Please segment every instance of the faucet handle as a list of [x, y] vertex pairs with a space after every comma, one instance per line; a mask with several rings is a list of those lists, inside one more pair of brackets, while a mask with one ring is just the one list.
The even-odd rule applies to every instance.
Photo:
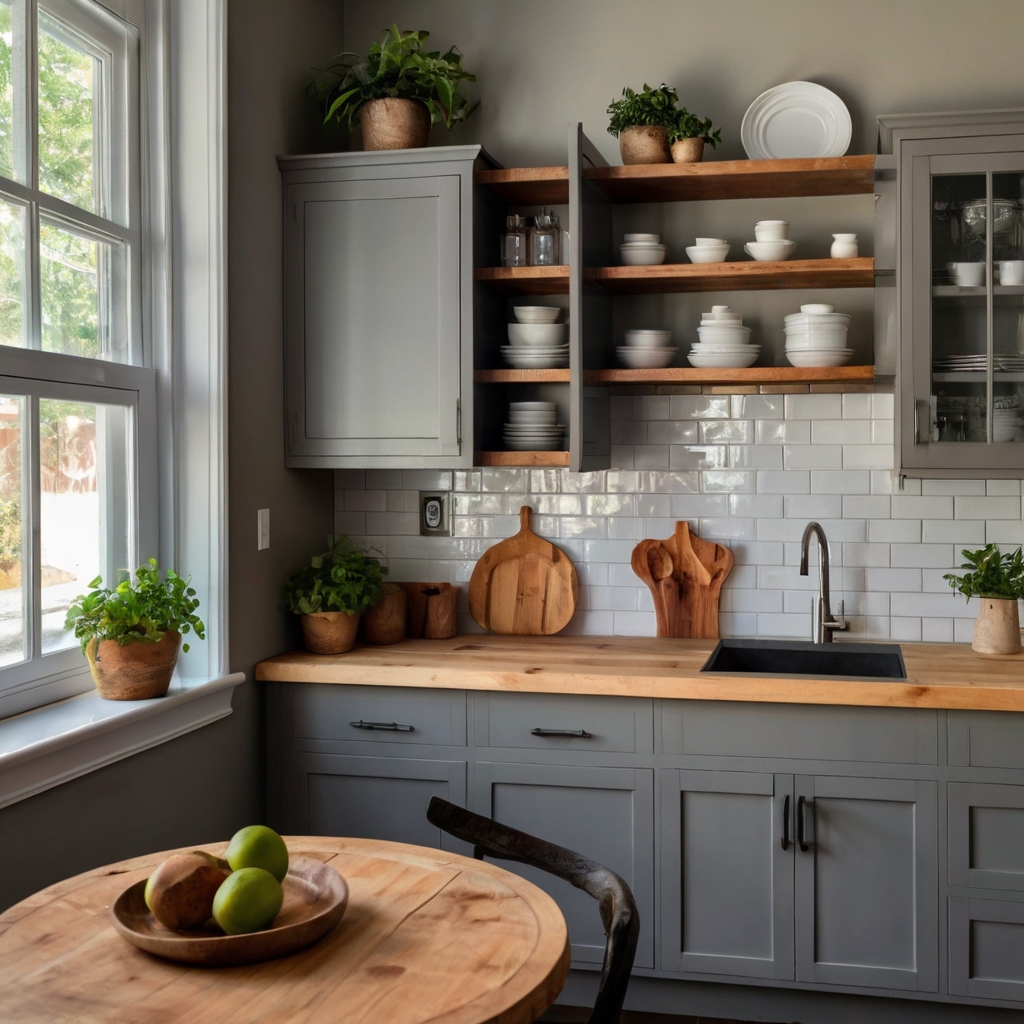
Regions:
[[848, 622], [844, 616], [844, 601], [840, 601], [839, 611], [838, 615], [834, 615], [831, 621], [822, 623], [822, 629], [838, 632], [848, 631], [850, 627]]

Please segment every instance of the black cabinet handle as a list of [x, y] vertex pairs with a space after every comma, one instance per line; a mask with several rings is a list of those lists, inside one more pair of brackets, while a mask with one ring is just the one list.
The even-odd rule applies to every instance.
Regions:
[[806, 798], [802, 795], [798, 798], [797, 809], [797, 842], [802, 852], [806, 852], [815, 844], [806, 839]]
[[786, 793], [783, 806], [783, 828], [781, 840], [781, 847], [785, 852], [789, 849], [791, 842], [789, 835], [790, 801], [790, 796]]
[[531, 730], [531, 735], [546, 737], [568, 737], [583, 738], [587, 739], [592, 738], [592, 734], [585, 730], [553, 729], [535, 728]]
[[351, 726], [358, 729], [385, 731], [410, 732], [416, 731], [412, 725], [401, 724], [394, 722], [369, 722], [361, 720], [350, 722]]

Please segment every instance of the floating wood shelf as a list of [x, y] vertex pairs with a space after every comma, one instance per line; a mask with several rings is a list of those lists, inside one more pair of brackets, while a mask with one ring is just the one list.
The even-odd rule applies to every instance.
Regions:
[[566, 383], [570, 381], [570, 371], [567, 367], [556, 369], [505, 369], [475, 370], [474, 375], [474, 383]]
[[474, 456], [474, 466], [481, 467], [567, 467], [569, 463], [569, 451], [475, 451]]
[[874, 366], [867, 365], [828, 368], [794, 367], [762, 367], [707, 369], [672, 367], [660, 369], [623, 369], [585, 370], [584, 384], [684, 384], [717, 385], [787, 384], [868, 382], [874, 380]]
[[476, 268], [475, 278], [490, 285], [503, 294], [514, 296], [567, 294], [569, 289], [569, 267], [565, 265], [538, 267], [496, 267]]
[[510, 205], [555, 205], [568, 203], [568, 166], [556, 166], [486, 170], [479, 170], [474, 173], [474, 182], [486, 187], [500, 199]]
[[650, 266], [625, 266], [590, 268], [585, 271], [585, 281], [599, 285], [607, 291], [616, 294], [629, 294], [854, 287], [874, 287], [874, 260], [869, 257], [850, 259], [797, 260], [776, 262], [753, 261], [695, 264], [665, 264]]

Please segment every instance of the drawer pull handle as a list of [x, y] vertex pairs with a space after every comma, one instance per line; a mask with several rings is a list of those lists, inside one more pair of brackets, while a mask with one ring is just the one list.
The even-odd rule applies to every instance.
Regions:
[[583, 738], [587, 739], [592, 738], [592, 734], [582, 729], [577, 730], [561, 729], [553, 729], [535, 728], [531, 730], [531, 735], [546, 737], [566, 737]]
[[361, 720], [350, 722], [351, 726], [358, 729], [385, 731], [410, 732], [416, 731], [412, 725], [401, 724], [394, 722], [369, 722]]
[[806, 852], [815, 844], [806, 839], [806, 798], [802, 795], [798, 798], [797, 807], [797, 842], [802, 852]]
[[789, 835], [790, 805], [790, 796], [786, 793], [783, 806], [783, 828], [781, 840], [781, 846], [782, 850], [787, 851], [792, 844]]

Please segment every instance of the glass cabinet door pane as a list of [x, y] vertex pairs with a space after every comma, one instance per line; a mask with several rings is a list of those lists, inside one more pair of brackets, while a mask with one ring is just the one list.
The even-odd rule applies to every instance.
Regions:
[[22, 440], [25, 400], [22, 396], [0, 395], [0, 667], [22, 661], [27, 657], [27, 579], [24, 538], [29, 531], [23, 531], [24, 495], [24, 468]]
[[996, 443], [1024, 440], [1021, 414], [1024, 410], [1024, 216], [1022, 204], [1023, 172], [992, 174], [993, 210], [993, 393], [992, 440]]

